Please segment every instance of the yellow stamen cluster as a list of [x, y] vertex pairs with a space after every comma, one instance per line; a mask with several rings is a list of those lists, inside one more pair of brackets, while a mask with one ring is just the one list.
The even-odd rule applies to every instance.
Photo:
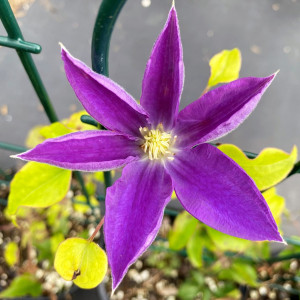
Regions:
[[170, 148], [174, 143], [176, 136], [174, 137], [169, 133], [163, 131], [163, 127], [162, 124], [159, 124], [156, 129], [149, 130], [147, 127], [140, 127], [140, 131], [143, 137], [144, 142], [141, 147], [145, 153], [147, 153], [150, 160], [161, 159], [166, 158], [170, 160], [174, 159], [173, 155], [175, 154], [170, 151]]

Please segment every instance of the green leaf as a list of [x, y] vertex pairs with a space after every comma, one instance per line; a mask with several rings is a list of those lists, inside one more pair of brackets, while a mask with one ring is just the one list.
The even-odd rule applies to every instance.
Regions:
[[11, 183], [10, 192], [8, 199], [7, 213], [12, 216], [16, 215], [17, 211], [20, 206], [39, 207], [48, 207], [62, 200], [65, 196], [69, 189], [71, 178], [71, 171], [44, 164], [33, 162], [29, 162], [17, 173]]
[[54, 263], [54, 267], [61, 277], [67, 280], [73, 280], [76, 285], [82, 288], [89, 289], [96, 287], [103, 279], [107, 270], [107, 258], [106, 254], [98, 245], [93, 242], [79, 238], [69, 238], [60, 244], [57, 250]]
[[37, 257], [39, 262], [46, 260], [50, 261], [52, 264], [54, 260], [54, 256], [51, 250], [51, 243], [50, 238], [48, 238], [34, 245], [38, 251], [38, 257]]
[[220, 271], [219, 275], [219, 279], [226, 280], [231, 280], [240, 284], [247, 284], [254, 287], [258, 285], [257, 278], [257, 273], [255, 267], [250, 264], [246, 262], [238, 261], [233, 262], [233, 263], [229, 269], [224, 269]]
[[203, 245], [202, 241], [202, 237], [200, 233], [201, 232], [195, 232], [194, 234], [189, 240], [187, 244], [187, 254], [190, 261], [194, 266], [199, 268], [202, 267], [203, 263], [202, 256]]
[[14, 265], [19, 261], [19, 251], [17, 243], [13, 242], [9, 242], [5, 247], [4, 253], [4, 257], [6, 262], [9, 266], [13, 266]]
[[71, 204], [70, 202], [62, 204], [60, 203], [53, 205], [46, 210], [47, 220], [48, 225], [51, 227], [51, 231], [54, 233], [61, 233], [65, 236], [69, 231], [71, 224], [69, 221], [69, 217], [71, 209]]
[[50, 237], [50, 243], [51, 251], [54, 255], [57, 250], [59, 246], [64, 240], [64, 235], [62, 233], [58, 233]]
[[265, 190], [275, 185], [281, 181], [289, 174], [293, 167], [297, 159], [297, 148], [298, 147], [294, 146], [290, 154], [287, 153], [279, 149], [273, 148], [267, 148], [261, 151], [259, 155], [254, 159], [250, 159], [244, 154], [242, 150], [235, 146], [230, 144], [223, 144], [218, 147], [220, 150], [231, 158], [244, 169], [249, 176], [253, 179], [260, 191], [261, 190]]
[[178, 293], [178, 297], [183, 300], [191, 300], [195, 299], [198, 293], [201, 292], [201, 287], [199, 287], [196, 283], [187, 281], [181, 284]]
[[251, 247], [251, 242], [247, 240], [231, 236], [216, 230], [210, 227], [206, 226], [206, 230], [210, 238], [215, 245], [218, 250], [221, 251], [229, 251], [242, 252], [246, 250], [250, 245]]
[[[218, 287], [216, 291], [214, 291], [214, 295], [218, 298], [231, 299], [239, 299], [241, 295], [240, 291], [237, 289], [236, 285], [232, 282], [228, 282], [224, 281], [222, 286], [218, 286]], [[225, 296], [230, 296], [226, 298], [225, 297]]]
[[235, 48], [231, 50], [224, 50], [218, 53], [212, 57], [209, 63], [211, 70], [211, 74], [208, 83], [207, 87], [210, 88], [220, 83], [226, 83], [238, 79], [241, 66], [241, 54], [239, 49]]
[[284, 211], [285, 207], [285, 200], [283, 197], [276, 194], [276, 188], [274, 187], [262, 193], [268, 205], [277, 224], [279, 225], [281, 220], [281, 216]]
[[35, 297], [41, 296], [42, 292], [42, 288], [41, 283], [36, 280], [32, 275], [27, 274], [23, 274], [23, 275], [16, 277], [11, 283], [9, 287], [0, 293], [0, 298], [11, 298], [20, 297], [28, 295]]
[[168, 238], [169, 242], [169, 247], [173, 250], [179, 250], [186, 246], [187, 243], [190, 238], [193, 234], [199, 221], [193, 217], [185, 211], [184, 211], [176, 217], [173, 227], [169, 232]]

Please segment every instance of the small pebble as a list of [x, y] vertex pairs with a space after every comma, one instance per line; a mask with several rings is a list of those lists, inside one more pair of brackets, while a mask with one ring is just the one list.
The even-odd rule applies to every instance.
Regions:
[[150, 272], [147, 270], [145, 270], [141, 272], [140, 275], [142, 281], [147, 281], [145, 280], [149, 279], [150, 275]]
[[295, 271], [298, 270], [299, 265], [297, 260], [293, 260], [290, 265], [290, 269], [291, 271]]
[[286, 290], [288, 290], [292, 288], [291, 284], [289, 283], [284, 283], [283, 286]]
[[69, 190], [66, 195], [66, 198], [71, 199], [73, 196], [74, 198], [74, 192], [71, 190]]
[[122, 300], [124, 297], [124, 292], [122, 291], [118, 291], [115, 296], [116, 299], [118, 300]]
[[142, 269], [143, 265], [143, 262], [141, 260], [137, 260], [135, 264], [136, 269], [138, 269], [138, 270]]
[[92, 215], [89, 217], [88, 216], [88, 220], [92, 223], [94, 223], [96, 221], [96, 217]]
[[44, 282], [42, 285], [44, 290], [48, 291], [52, 291], [52, 284], [48, 282]]
[[260, 273], [260, 275], [263, 279], [264, 278], [268, 277], [268, 272], [266, 270], [262, 270]]
[[259, 299], [259, 295], [258, 291], [254, 290], [251, 290], [250, 293], [250, 298], [253, 299]]
[[19, 243], [21, 239], [20, 240], [20, 236], [15, 236], [13, 239], [13, 240], [15, 243]]
[[0, 280], [0, 286], [5, 287], [7, 284], [8, 283], [4, 280]]
[[268, 295], [269, 299], [276, 299], [277, 296], [275, 291], [271, 291], [271, 293], [270, 291]]
[[50, 264], [48, 260], [44, 260], [42, 263], [42, 267], [44, 270], [49, 268]]
[[44, 275], [45, 274], [43, 270], [42, 269], [38, 269], [36, 272], [36, 277], [39, 279], [41, 279]]
[[261, 296], [266, 296], [268, 294], [268, 290], [265, 286], [261, 286], [259, 289], [259, 292]]
[[129, 278], [133, 280], [134, 281], [139, 284], [140, 283], [142, 282], [142, 279], [140, 275], [137, 270], [133, 269], [130, 269], [128, 273]]

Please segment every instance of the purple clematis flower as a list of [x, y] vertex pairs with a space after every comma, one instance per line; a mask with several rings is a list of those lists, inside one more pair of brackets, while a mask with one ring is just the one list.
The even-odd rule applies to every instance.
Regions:
[[274, 78], [275, 74], [264, 78], [243, 78], [217, 88], [209, 92], [179, 112], [179, 102], [183, 86], [184, 70], [181, 42], [176, 11], [172, 6], [165, 26], [154, 46], [144, 75], [140, 105], [124, 90], [110, 79], [94, 72], [80, 61], [74, 58], [63, 47], [62, 56], [67, 77], [78, 98], [89, 114], [106, 127], [107, 131], [86, 131], [73, 133], [53, 139], [49, 139], [33, 149], [16, 156], [24, 160], [41, 162], [72, 170], [93, 171], [109, 170], [125, 166], [121, 178], [115, 182], [113, 186], [107, 189], [106, 202], [106, 212], [104, 228], [107, 253], [112, 272], [114, 290], [118, 286], [131, 264], [148, 248], [155, 238], [162, 220], [164, 209], [170, 200], [173, 189], [184, 208], [197, 219], [218, 230], [237, 237], [257, 241], [267, 240], [274, 241], [283, 241], [270, 211], [262, 195], [248, 175], [232, 160], [215, 147], [205, 143], [223, 136], [234, 129], [243, 122], [256, 106], [262, 95]]

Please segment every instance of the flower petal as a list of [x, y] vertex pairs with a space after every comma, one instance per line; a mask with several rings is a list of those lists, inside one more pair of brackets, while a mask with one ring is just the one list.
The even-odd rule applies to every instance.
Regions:
[[178, 112], [179, 102], [183, 86], [184, 76], [184, 69], [182, 52], [182, 48], [176, 11], [172, 6], [168, 18], [164, 28], [154, 46], [149, 60], [146, 67], [143, 82], [141, 100], [141, 104], [150, 115], [150, 121], [153, 126], [157, 126], [161, 122], [166, 130], [173, 128]]
[[64, 62], [65, 72], [70, 84], [81, 103], [88, 113], [108, 129], [132, 135], [140, 136], [139, 129], [140, 126], [147, 126], [147, 115], [143, 108], [124, 90], [114, 82], [108, 78], [94, 72], [82, 62], [69, 54], [65, 48], [62, 48], [62, 58]]
[[163, 166], [159, 163], [146, 161], [132, 162], [124, 168], [121, 178], [111, 187], [107, 190], [106, 203], [106, 211], [104, 228], [106, 247], [109, 262], [112, 271], [113, 285], [113, 290], [117, 287], [126, 273], [129, 267], [150, 245], [155, 238], [159, 229], [162, 220], [164, 208], [171, 198], [172, 190], [172, 182], [170, 177], [165, 171]]
[[45, 163], [63, 168], [74, 170], [89, 171], [98, 171], [109, 170], [121, 167], [127, 163], [138, 159], [142, 154], [142, 152], [136, 143], [136, 141], [121, 134], [108, 131], [92, 130], [88, 131], [80, 131], [56, 138], [47, 140], [28, 151], [14, 156], [24, 160]]
[[237, 164], [215, 147], [208, 144], [203, 144], [194, 148], [178, 152], [175, 156], [174, 161], [167, 163], [166, 168], [172, 178], [175, 190], [179, 200], [188, 212], [201, 221], [215, 229], [230, 235], [254, 241], [269, 240], [282, 242], [277, 226], [271, 213], [263, 197], [251, 179]]
[[262, 78], [249, 77], [237, 80], [208, 92], [199, 99], [186, 107], [179, 113], [177, 123], [175, 127], [175, 132], [178, 136], [178, 147], [186, 147], [220, 138], [236, 128], [245, 120], [254, 109], [265, 91], [272, 81], [276, 73], [268, 77]]

